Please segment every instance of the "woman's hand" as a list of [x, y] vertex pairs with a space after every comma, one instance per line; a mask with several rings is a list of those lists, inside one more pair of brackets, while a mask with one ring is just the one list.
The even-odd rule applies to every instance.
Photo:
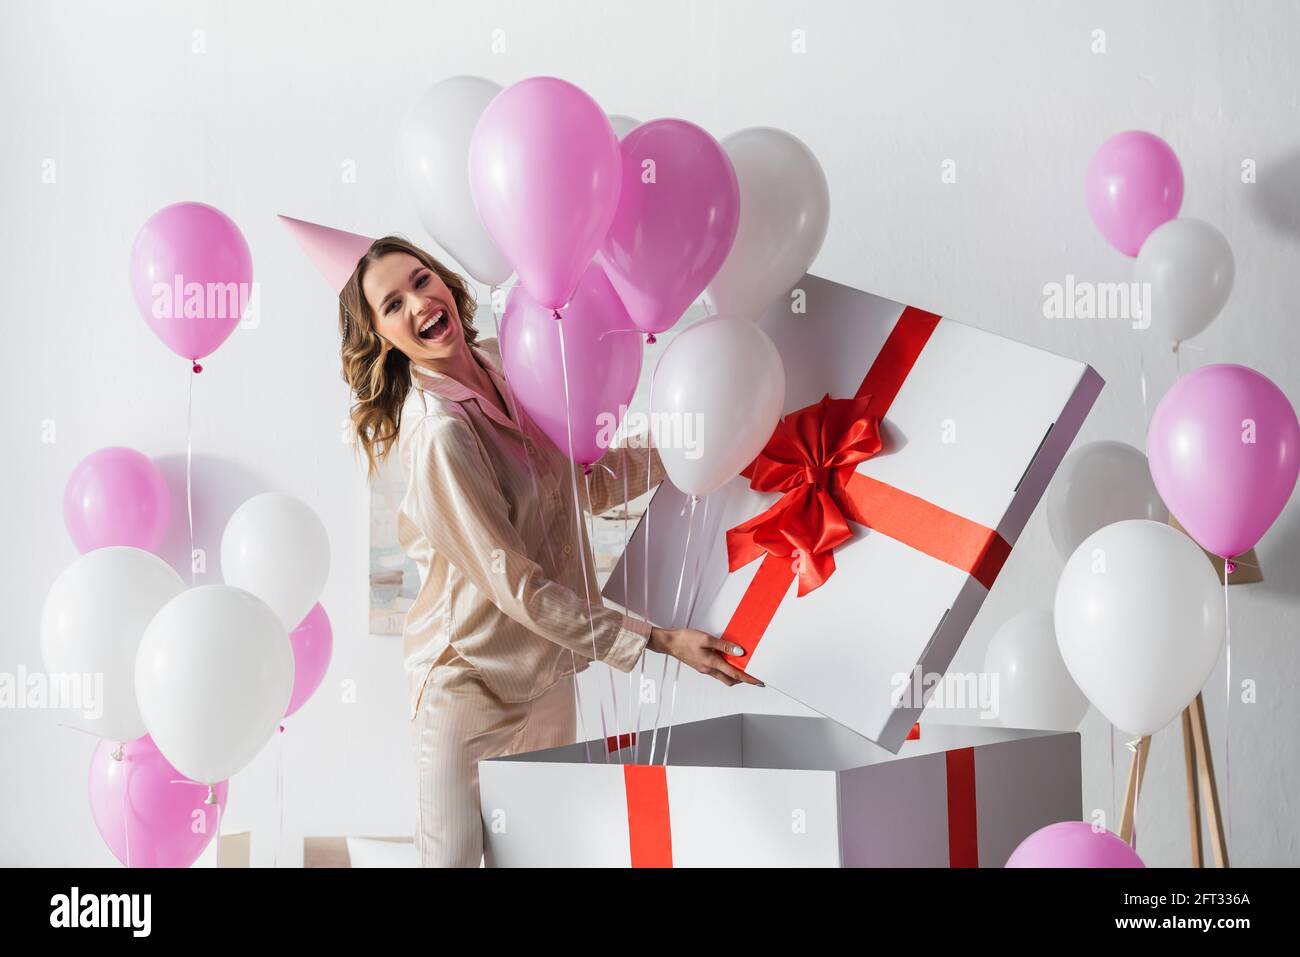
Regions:
[[725, 660], [724, 655], [744, 655], [744, 649], [734, 643], [715, 637], [697, 629], [662, 629], [657, 627], [652, 629], [647, 648], [677, 658], [702, 673], [717, 678], [729, 687], [742, 682], [764, 687], [764, 683], [746, 674]]

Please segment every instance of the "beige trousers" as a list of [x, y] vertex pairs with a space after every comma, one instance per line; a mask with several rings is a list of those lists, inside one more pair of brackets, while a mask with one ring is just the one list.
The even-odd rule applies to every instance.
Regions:
[[488, 758], [573, 743], [576, 739], [573, 676], [566, 676], [531, 702], [502, 702], [487, 688], [476, 669], [449, 647], [440, 656], [429, 675], [418, 710], [411, 722], [417, 774], [418, 799], [415, 841], [421, 867], [480, 867], [483, 853], [483, 821], [480, 811], [478, 761]]

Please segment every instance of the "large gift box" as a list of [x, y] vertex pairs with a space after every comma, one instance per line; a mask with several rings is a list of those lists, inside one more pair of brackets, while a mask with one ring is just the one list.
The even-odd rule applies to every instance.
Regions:
[[922, 724], [895, 755], [823, 717], [736, 714], [672, 726], [671, 744], [664, 728], [655, 737], [642, 733], [639, 756], [629, 739], [588, 742], [485, 760], [478, 764], [486, 866], [974, 866], [999, 867], [1026, 836], [1051, 823], [1082, 818], [1080, 743], [1079, 734]]
[[[925, 706], [914, 689], [933, 689], [944, 674], [1009, 553], [1104, 384], [1089, 365], [808, 274], [799, 282], [807, 312], [793, 312], [790, 301], [779, 301], [758, 321], [783, 356], [787, 384], [785, 416], [760, 456], [739, 476], [707, 497], [691, 518], [687, 497], [667, 482], [660, 485], [604, 590], [606, 597], [664, 627], [690, 626], [733, 639], [748, 652], [731, 663], [801, 703], [895, 752]], [[687, 587], [677, 584], [685, 561]]]

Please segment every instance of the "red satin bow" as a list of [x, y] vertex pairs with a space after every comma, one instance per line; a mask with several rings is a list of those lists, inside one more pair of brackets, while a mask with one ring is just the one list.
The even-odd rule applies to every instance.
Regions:
[[749, 478], [752, 489], [785, 493], [769, 510], [727, 531], [728, 562], [731, 572], [766, 554], [795, 558], [799, 598], [822, 585], [836, 569], [832, 550], [852, 538], [844, 497], [845, 487], [859, 464], [881, 449], [879, 417], [868, 412], [871, 395], [833, 400], [828, 393], [817, 403], [785, 416], [760, 454], [742, 474]]

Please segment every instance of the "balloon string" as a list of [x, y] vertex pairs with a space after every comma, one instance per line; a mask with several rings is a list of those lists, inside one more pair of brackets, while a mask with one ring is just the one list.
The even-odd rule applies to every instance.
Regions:
[[[645, 528], [643, 558], [643, 615], [648, 623], [650, 610], [649, 597], [650, 543], [653, 509], [647, 504], [644, 520]], [[648, 399], [649, 417], [646, 458], [647, 490], [648, 491], [654, 445], [654, 407], [653, 400], [655, 380], [657, 369], [657, 363], [651, 370]], [[656, 712], [661, 708], [663, 681], [667, 672], [667, 661], [665, 656], [660, 683], [655, 686]], [[639, 763], [640, 740], [639, 735], [634, 747], [634, 763]], [[654, 764], [654, 735], [652, 732], [652, 746], [649, 763]], [[638, 729], [640, 726], [640, 704], [638, 695]], [[657, 716], [654, 727], [657, 733]]]
[[1136, 766], [1136, 782], [1133, 807], [1133, 818], [1130, 845], [1135, 851], [1137, 847], [1140, 798], [1143, 779], [1143, 767], [1145, 755], [1145, 749], [1143, 745], [1143, 740], [1140, 736], [1135, 742]]
[[192, 415], [194, 374], [187, 376], [188, 384], [187, 413], [186, 420], [186, 491], [190, 546], [189, 560], [192, 586], [196, 585], [195, 554], [195, 544], [192, 499]]
[[278, 852], [283, 839], [283, 742], [284, 726], [280, 725], [276, 737], [276, 796], [277, 818], [277, 837], [273, 850], [273, 868], [278, 868]]
[[[692, 594], [687, 611], [685, 627], [691, 627], [696, 603], [700, 590], [700, 566], [705, 550], [699, 550], [692, 570], [693, 578]], [[680, 659], [678, 659], [674, 679], [672, 697], [670, 708], [668, 729], [662, 765], [667, 766], [673, 727], [673, 721], [680, 669]], [[709, 503], [709, 498], [704, 497], [704, 509], [701, 516], [701, 530], [703, 534], [707, 529], [707, 519]], [[694, 505], [698, 499], [692, 496], [692, 524], [694, 517]]]
[[1115, 725], [1109, 723], [1110, 731], [1109, 739], [1110, 757], [1110, 796], [1112, 821], [1119, 821], [1116, 794], [1115, 749]]
[[1144, 353], [1139, 343], [1139, 379], [1144, 421], [1148, 430], [1150, 425], [1150, 416], [1148, 402], [1148, 383], [1145, 368], [1145, 362]]
[[[678, 581], [671, 618], [672, 627], [679, 628], [677, 616], [685, 573], [690, 554], [691, 541], [695, 519], [695, 510], [699, 500], [698, 496], [692, 495], [690, 499], [690, 513]], [[680, 658], [676, 658], [672, 684], [668, 730], [668, 737], [671, 738], [671, 717], [675, 707], [676, 693], [680, 671]], [[654, 764], [654, 751], [652, 747], [651, 763]], [[657, 716], [655, 730], [657, 734], [659, 725]], [[665, 662], [665, 676], [667, 672], [667, 662]], [[667, 753], [667, 742], [664, 755]]]
[[[530, 478], [534, 499], [538, 504], [537, 515], [542, 531], [542, 536], [551, 569], [557, 572], [559, 567], [556, 561], [550, 533], [550, 524], [546, 517], [537, 476], [537, 470], [533, 462], [533, 456], [526, 447], [524, 456]], [[584, 743], [588, 764], [591, 760], [590, 743], [586, 732], [580, 693], [575, 652], [571, 648], [569, 652], [573, 683], [575, 706], [579, 735]], [[533, 449], [539, 448], [535, 436], [530, 436], [525, 427], [525, 420], [521, 415], [512, 390], [507, 380], [506, 396], [513, 418], [526, 443], [530, 444]]]
[[95, 738], [98, 740], [102, 740], [99, 736], [93, 732], [87, 730], [73, 725], [60, 722], [56, 722], [54, 726], [61, 727], [79, 732]]
[[1228, 600], [1229, 576], [1234, 563], [1231, 559], [1225, 557], [1224, 563], [1225, 641], [1225, 703], [1224, 726], [1224, 816], [1225, 844], [1229, 841], [1231, 834], [1231, 805], [1230, 724], [1230, 716], [1232, 692], [1231, 663], [1231, 632]]
[[[605, 670], [607, 672], [611, 694], [611, 710], [614, 721], [614, 751], [618, 763], [624, 763], [625, 759], [620, 743], [622, 738], [621, 731], [621, 719], [617, 701], [617, 689], [615, 684], [614, 669], [608, 666]], [[584, 533], [590, 535], [585, 541], [592, 542], [595, 537], [595, 517], [587, 513], [591, 523], [588, 527], [584, 521]], [[587, 493], [586, 502], [591, 503], [590, 471], [584, 471], [584, 480]], [[588, 592], [589, 615], [591, 605], [590, 592]], [[586, 577], [585, 558], [584, 560], [584, 581]], [[579, 518], [583, 519], [583, 513], [579, 511]], [[608, 758], [609, 750], [606, 746], [606, 754]], [[594, 544], [592, 548], [594, 553]]]
[[[592, 645], [593, 661], [599, 660], [594, 629], [594, 619], [591, 612], [590, 582], [587, 575], [586, 552], [584, 541], [585, 529], [582, 517], [582, 506], [579, 496], [576, 468], [569, 468], [575, 508], [582, 577], [586, 596], [588, 621]], [[564, 322], [558, 324], [562, 373], [564, 384], [566, 415], [566, 427], [569, 450], [569, 458], [572, 463], [574, 451], [571, 410], [564, 331]], [[603, 698], [599, 702], [602, 743], [608, 739], [608, 731]], [[605, 761], [609, 764], [609, 750], [607, 746], [602, 749]], [[575, 673], [575, 686], [578, 680]], [[559, 318], [558, 311], [554, 315]]]
[[123, 828], [125, 855], [125, 867], [131, 869], [131, 854], [129, 828], [129, 818], [127, 810], [129, 787], [129, 778], [125, 764], [125, 758], [122, 758], [123, 771], [122, 806], [121, 811]]
[[[632, 736], [629, 745], [633, 746], [639, 731], [639, 709], [637, 700], [639, 688], [634, 680], [642, 670], [645, 655], [643, 651], [634, 667], [628, 671], [628, 703], [627, 718], [630, 731]], [[628, 541], [628, 525], [630, 506], [628, 482], [628, 468], [624, 467], [622, 476], [623, 496], [623, 505], [622, 520], [624, 549]], [[631, 610], [626, 607], [629, 598], [628, 587], [628, 562], [625, 557], [621, 563], [623, 568], [623, 598], [625, 605], [625, 613], [632, 616]], [[632, 452], [630, 447], [623, 453], [629, 460]], [[633, 749], [633, 761], [635, 761], [635, 753]]]
[[496, 304], [495, 293], [497, 288], [497, 284], [491, 284], [489, 288], [489, 311], [492, 321], [492, 327], [493, 337], [499, 339], [499, 326], [496, 313]]

